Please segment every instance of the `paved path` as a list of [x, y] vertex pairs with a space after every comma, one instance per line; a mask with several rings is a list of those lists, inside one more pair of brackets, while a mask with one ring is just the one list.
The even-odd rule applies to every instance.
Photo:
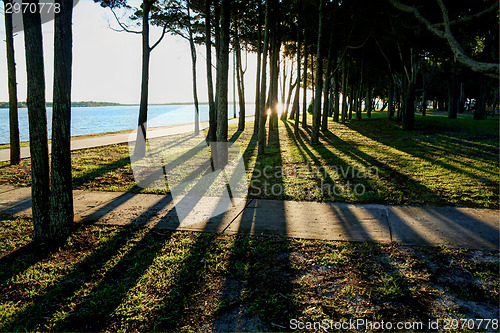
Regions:
[[[304, 202], [251, 199], [243, 199], [224, 213], [215, 216], [211, 213], [221, 200], [214, 198], [181, 198], [174, 201], [170, 196], [116, 192], [97, 192], [76, 190], [74, 194], [75, 220], [79, 222], [91, 222], [114, 225], [139, 225], [162, 229], [254, 234], [275, 234], [298, 238], [348, 241], [398, 242], [403, 244], [458, 247], [495, 250], [499, 250], [499, 210], [447, 207], [433, 207], [389, 206], [369, 204], [351, 204]], [[31, 216], [30, 188], [21, 188], [4, 185], [0, 187], [0, 213], [15, 216]], [[179, 201], [193, 205], [191, 217], [180, 222], [175, 206]]]
[[[77, 139], [71, 141], [71, 150], [77, 150], [98, 147], [115, 144], [126, 143], [129, 141], [129, 136], [132, 131], [131, 129], [130, 132], [98, 136], [85, 139]], [[175, 126], [168, 126], [150, 129], [147, 133], [147, 138], [153, 138], [184, 133], [194, 132], [194, 123], [192, 124], [187, 124]], [[0, 162], [10, 161], [10, 149], [2, 149], [0, 152]], [[26, 158], [30, 157], [30, 152], [29, 147], [21, 147], [21, 158]], [[209, 122], [200, 122], [200, 130], [207, 129], [209, 126]], [[234, 124], [238, 123], [238, 119], [231, 119], [227, 122], [230, 124]], [[49, 153], [51, 149], [51, 145], [49, 143]], [[253, 118], [253, 116], [248, 116], [247, 118]]]

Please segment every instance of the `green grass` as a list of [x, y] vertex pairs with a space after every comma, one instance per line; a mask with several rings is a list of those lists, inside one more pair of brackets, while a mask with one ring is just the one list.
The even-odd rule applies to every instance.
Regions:
[[[320, 134], [320, 145], [310, 146], [308, 132], [301, 128], [298, 137], [293, 136], [293, 122], [279, 122], [279, 130], [271, 135], [265, 155], [257, 156], [257, 143], [252, 136], [253, 122], [247, 123], [247, 130], [241, 133], [236, 131], [236, 126], [229, 126], [229, 137], [241, 148], [247, 169], [247, 179], [250, 186], [249, 195], [258, 198], [408, 205], [455, 205], [484, 208], [499, 208], [499, 141], [498, 120], [475, 121], [465, 115], [453, 120], [441, 115], [416, 116], [416, 127], [414, 131], [403, 131], [398, 123], [388, 120], [385, 112], [374, 112], [372, 119], [353, 120], [343, 124], [330, 122], [328, 131]], [[135, 185], [126, 144], [72, 152], [74, 188], [109, 191], [127, 191], [165, 194], [165, 190], [140, 189]], [[21, 186], [30, 186], [30, 159], [22, 161], [20, 166], [10, 166], [6, 163], [0, 164], [0, 183]], [[263, 173], [264, 168], [271, 177], [267, 178]]]
[[416, 247], [292, 239], [277, 237], [257, 237], [186, 232], [173, 232], [156, 229], [94, 225], [80, 225], [64, 244], [56, 248], [45, 248], [31, 244], [32, 220], [22, 219], [0, 221], [0, 331], [194, 331], [218, 329], [223, 331], [256, 330], [282, 330], [292, 318], [304, 321], [330, 319], [336, 321], [359, 318], [398, 321], [457, 318], [485, 315], [498, 319], [498, 252]]

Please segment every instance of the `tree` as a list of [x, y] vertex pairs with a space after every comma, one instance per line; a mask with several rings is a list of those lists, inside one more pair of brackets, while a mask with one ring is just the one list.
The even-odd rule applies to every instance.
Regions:
[[[10, 163], [13, 165], [19, 164], [20, 160], [20, 148], [19, 127], [18, 120], [17, 97], [17, 88], [15, 62], [12, 13], [4, 10], [5, 14], [6, 45], [8, 76], [9, 109], [9, 119], [10, 141]], [[12, 5], [12, 0], [4, 0], [4, 8], [8, 3]]]
[[266, 132], [265, 125], [267, 118], [266, 88], [267, 84], [267, 77], [266, 73], [267, 65], [267, 61], [269, 46], [269, 32], [270, 10], [270, 0], [265, 0], [265, 26], [262, 57], [262, 61], [261, 68], [262, 72], [260, 78], [261, 82], [260, 93], [260, 111], [258, 142], [258, 154], [265, 154]]
[[[227, 142], [228, 128], [228, 86], [229, 64], [229, 34], [231, 7], [231, 0], [222, 0], [221, 5], [219, 34], [216, 36], [218, 48], [217, 57], [216, 95], [217, 117], [217, 127], [216, 136], [217, 142], [223, 143]], [[219, 168], [223, 168], [227, 163], [228, 158], [226, 148], [224, 144], [218, 145], [217, 158], [217, 163]]]
[[73, 0], [55, 0], [60, 6], [60, 11], [55, 14], [54, 29], [54, 76], [53, 99], [52, 142], [50, 211], [51, 239], [64, 239], [69, 235], [74, 218], [72, 185], [70, 140], [71, 100], [72, 54], [72, 22]]
[[[165, 22], [163, 28], [161, 35], [153, 45], [150, 45], [150, 16], [153, 3], [157, 0], [143, 0], [142, 5], [142, 10], [138, 10], [132, 18], [142, 17], [142, 31], [130, 30], [125, 24], [120, 21], [114, 10], [116, 8], [122, 8], [120, 7], [131, 8], [127, 4], [127, 0], [94, 0], [94, 2], [100, 3], [102, 7], [109, 7], [121, 29], [115, 31], [123, 32], [121, 31], [142, 35], [142, 59], [141, 82], [141, 88], [139, 112], [138, 122], [138, 126], [141, 130], [137, 132], [137, 135], [146, 138], [147, 127], [146, 129], [148, 106], [149, 72], [150, 55], [153, 50], [164, 38], [169, 21]], [[139, 156], [143, 156], [145, 153], [145, 146], [140, 145], [139, 142], [143, 142], [145, 145], [145, 140], [139, 140], [138, 138], [135, 148], [134, 155]], [[163, 13], [158, 14], [161, 17]]]
[[205, 41], [206, 55], [207, 77], [208, 96], [209, 102], [209, 141], [214, 142], [216, 141], [217, 123], [217, 119], [216, 108], [214, 98], [213, 78], [212, 73], [212, 46], [211, 37], [212, 33], [211, 28], [211, 17], [210, 13], [211, 9], [211, 0], [205, 0]]
[[[316, 88], [314, 100], [313, 118], [313, 122], [311, 134], [311, 144], [319, 144], [319, 133], [321, 122], [321, 109], [322, 99], [323, 77], [323, 47], [322, 42], [324, 37], [323, 34], [324, 26], [323, 28], [324, 16], [324, 0], [319, 0], [319, 12], [318, 29], [317, 52], [316, 79], [315, 86]], [[326, 110], [323, 112], [327, 112]]]
[[[38, 10], [34, 11], [27, 10], [22, 13], [23, 19], [27, 78], [27, 104], [28, 110], [30, 143], [32, 184], [32, 205], [34, 229], [34, 240], [40, 242], [46, 241], [51, 239], [50, 227], [50, 208], [49, 167], [48, 154], [47, 131], [47, 123], [45, 101], [45, 88], [44, 67], [42, 34], [40, 14]], [[33, 3], [39, 8], [38, 0], [29, 0]]]
[[499, 70], [500, 66], [498, 62], [492, 63], [490, 62], [478, 61], [469, 56], [464, 50], [463, 46], [458, 42], [451, 30], [451, 26], [458, 23], [465, 22], [479, 18], [490, 13], [494, 13], [498, 11], [498, 2], [495, 1], [494, 4], [479, 13], [466, 15], [459, 18], [454, 21], [450, 20], [448, 9], [445, 5], [442, 0], [436, 0], [442, 15], [442, 22], [433, 24], [423, 16], [417, 7], [406, 5], [396, 0], [389, 0], [395, 8], [404, 12], [412, 14], [425, 28], [435, 36], [446, 41], [449, 47], [458, 61], [465, 66], [473, 70], [493, 77], [498, 78]]

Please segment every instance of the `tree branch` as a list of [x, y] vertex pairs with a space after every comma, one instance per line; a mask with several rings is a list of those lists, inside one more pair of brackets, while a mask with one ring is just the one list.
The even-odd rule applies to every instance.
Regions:
[[442, 12], [444, 22], [442, 24], [446, 30], [443, 31], [437, 28], [436, 25], [431, 24], [426, 18], [424, 18], [416, 8], [402, 3], [396, 0], [389, 0], [392, 5], [399, 10], [413, 15], [419, 22], [425, 26], [427, 30], [437, 37], [446, 40], [456, 59], [465, 66], [477, 72], [482, 73], [497, 78], [500, 69], [500, 65], [496, 63], [480, 62], [473, 59], [466, 55], [461, 46], [452, 34], [450, 27], [450, 23], [447, 11], [442, 1], [443, 0], [437, 0]]
[[125, 32], [137, 34], [141, 34], [142, 32], [140, 31], [130, 30], [128, 26], [121, 22], [120, 20], [113, 9], [113, 8], [110, 7], [110, 9], [114, 16], [117, 22], [122, 29], [122, 30], [115, 29], [113, 28], [109, 25], [110, 29], [117, 32]]
[[[450, 26], [452, 25], [461, 23], [471, 21], [491, 12], [492, 12], [498, 8], [498, 2], [494, 2], [494, 4], [488, 8], [480, 12], [473, 15], [463, 17], [449, 22]], [[433, 25], [436, 27], [440, 27], [444, 26], [444, 23], [438, 23]]]
[[150, 47], [150, 51], [151, 51], [161, 42], [164, 37], [166, 33], [167, 26], [171, 20], [169, 20], [164, 24], [163, 28], [162, 33], [158, 40]]

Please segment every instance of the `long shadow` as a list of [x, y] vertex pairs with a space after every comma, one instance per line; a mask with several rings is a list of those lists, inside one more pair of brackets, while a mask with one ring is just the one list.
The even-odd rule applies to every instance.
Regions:
[[239, 130], [235, 132], [228, 141], [231, 142], [233, 142], [234, 143], [239, 137], [243, 131]]
[[[358, 218], [354, 215], [350, 209], [344, 208], [336, 208], [332, 207], [331, 211], [337, 218], [340, 223], [340, 226], [346, 235], [348, 240], [356, 240], [355, 235], [353, 230], [357, 230], [369, 240], [374, 241], [372, 237], [363, 226], [359, 223]], [[300, 150], [302, 155], [306, 158], [303, 152], [307, 153], [309, 159], [315, 162], [317, 167], [321, 167], [320, 161], [317, 157], [308, 147], [304, 141], [308, 139], [306, 135], [300, 128], [297, 136], [293, 136], [292, 129], [285, 123], [289, 135]], [[345, 201], [345, 196], [343, 192], [338, 195], [334, 191], [330, 191], [336, 184], [327, 171], [319, 172], [322, 179], [327, 182], [326, 184], [322, 183], [320, 179], [316, 179], [317, 185], [322, 193], [329, 188], [329, 196], [325, 198], [331, 201]], [[321, 156], [326, 159], [331, 160], [336, 162], [336, 166], [343, 168], [348, 165], [345, 161], [335, 155], [325, 148], [321, 149], [313, 145], [312, 148], [317, 152], [321, 152]], [[327, 189], [323, 188], [324, 184], [328, 186]], [[320, 136], [324, 136], [324, 134], [320, 134]]]
[[7, 216], [11, 216], [28, 209], [32, 207], [31, 195], [26, 197], [25, 197], [20, 200], [16, 201], [13, 205], [2, 209], [1, 214]]
[[[393, 179], [395, 176], [394, 186], [402, 182], [407, 185], [403, 189], [407, 186], [421, 193], [423, 191], [430, 194], [435, 202], [443, 202], [444, 200], [435, 194], [427, 187], [415, 181], [403, 174], [354, 147], [349, 145], [341, 139], [336, 136], [333, 133], [321, 134], [322, 138], [340, 149], [346, 154], [364, 164], [373, 165], [377, 166], [386, 179]], [[486, 234], [491, 233], [498, 234], [498, 230], [470, 216], [467, 216], [457, 210], [455, 214], [457, 221], [472, 221], [468, 224], [461, 223], [459, 227], [467, 230], [463, 234], [464, 238], [468, 232], [471, 236], [484, 238], [477, 234], [479, 229]], [[397, 238], [404, 239], [410, 238], [417, 241], [420, 244], [433, 245], [417, 233], [408, 223], [404, 218], [394, 217], [393, 223], [399, 224], [400, 228], [393, 229], [392, 231]], [[440, 219], [449, 231], [453, 230], [457, 230], [456, 222], [452, 222], [441, 215]], [[326, 159], [332, 157], [333, 153], [329, 150], [319, 149], [312, 147]], [[409, 196], [411, 194], [409, 189], [406, 189], [405, 195]], [[433, 215], [439, 218], [440, 216], [436, 210]], [[344, 150], [339, 147], [346, 147]]]
[[[468, 132], [471, 137], [477, 137], [477, 134], [469, 132], [465, 129], [458, 132], [448, 132], [446, 135], [432, 131], [427, 135], [430, 130], [420, 127], [415, 131], [416, 135], [421, 134], [416, 141], [411, 138], [402, 142], [386, 135], [381, 135], [371, 128], [362, 125], [358, 123], [348, 124], [348, 127], [373, 140], [388, 146], [420, 158], [443, 168], [454, 172], [461, 173], [471, 178], [491, 183], [491, 180], [482, 177], [461, 167], [448, 163], [436, 157], [437, 156], [450, 153], [464, 157], [471, 158], [481, 158], [481, 160], [487, 160], [498, 161], [498, 147], [484, 147], [469, 141], [466, 143], [462, 140], [466, 138]], [[485, 134], [478, 137], [490, 137], [493, 135]], [[473, 168], [473, 166], [466, 164], [467, 169]], [[477, 167], [478, 171], [488, 172]], [[464, 165], [463, 162], [457, 161], [457, 164]], [[492, 136], [498, 138], [498, 134]], [[489, 154], [490, 158], [486, 158]], [[443, 146], [439, 148], [436, 146]], [[447, 147], [451, 149], [444, 149]]]
[[[295, 305], [289, 296], [293, 289], [292, 281], [297, 272], [292, 269], [290, 263], [290, 239], [285, 237], [271, 237], [267, 239], [249, 238], [246, 234], [252, 233], [261, 237], [279, 234], [287, 235], [286, 208], [283, 201], [267, 201], [256, 199], [247, 206], [239, 220], [232, 223], [238, 223], [237, 234], [229, 259], [228, 274], [225, 279], [220, 302], [226, 306], [218, 311], [216, 319], [212, 325], [212, 329], [216, 332], [250, 330], [263, 331], [258, 322], [251, 328], [240, 324], [237, 314], [253, 306], [258, 309], [262, 321], [269, 323], [278, 323], [283, 326], [287, 326], [287, 317], [282, 315], [286, 312], [291, 319], [295, 311]], [[272, 165], [277, 168], [282, 166], [280, 147], [279, 129], [270, 133], [269, 141], [274, 149], [278, 150], [278, 158]], [[277, 186], [284, 192], [284, 185], [283, 178], [273, 181], [273, 186]], [[263, 253], [267, 243], [269, 247], [269, 253], [263, 256], [260, 252], [251, 248], [259, 247]], [[259, 180], [257, 176], [257, 167], [252, 176], [252, 181]], [[257, 156], [257, 162], [264, 163], [265, 156]], [[246, 271], [241, 269], [242, 262], [249, 267]], [[269, 218], [273, 218], [273, 223], [268, 225]]]
[[91, 283], [95, 278], [87, 273], [100, 269], [132, 238], [139, 232], [139, 229], [133, 228], [124, 228], [115, 235], [104, 242], [94, 251], [72, 267], [65, 275], [58, 280], [51, 283], [40, 295], [36, 296], [28, 306], [20, 312], [16, 313], [2, 329], [9, 331], [14, 331], [18, 329], [27, 330], [33, 330], [37, 321], [41, 318], [48, 318], [50, 314], [54, 314], [59, 309], [59, 305], [66, 302], [86, 283]]
[[[311, 165], [308, 165], [309, 169], [315, 176], [316, 188], [319, 188], [321, 192], [324, 190], [323, 185], [335, 185], [335, 180], [331, 178], [328, 172], [323, 169], [320, 161], [317, 157], [307, 146], [305, 142], [307, 139], [307, 134], [301, 129], [299, 129], [298, 135], [295, 136], [292, 128], [286, 122], [285, 125], [289, 136], [293, 141], [301, 154], [301, 155], [305, 161], [313, 161], [315, 165], [316, 170], [312, 170]], [[343, 195], [339, 195], [341, 196], [337, 196], [340, 201], [344, 201]], [[343, 162], [339, 157], [334, 156], [339, 162]]]
[[[81, 329], [84, 326], [86, 330], [95, 331], [103, 331], [106, 323], [115, 309], [121, 304], [126, 296], [128, 291], [133, 288], [151, 265], [159, 252], [169, 240], [173, 233], [167, 233], [165, 237], [161, 237], [161, 241], [158, 240], [159, 236], [151, 231], [155, 229], [149, 229], [143, 237], [138, 242], [133, 244], [131, 249], [108, 271], [106, 272], [104, 277], [73, 310], [71, 316], [68, 316], [58, 323], [57, 328], [58, 331], [73, 331]], [[167, 196], [161, 199], [152, 207], [149, 210], [158, 211], [164, 208], [171, 202], [171, 198]], [[151, 217], [148, 210], [137, 219], [143, 221]], [[136, 234], [140, 231], [132, 229]]]
[[[382, 176], [385, 181], [391, 183], [396, 188], [403, 192], [405, 197], [412, 197], [416, 190], [425, 192], [429, 199], [433, 200], [433, 202], [443, 205], [447, 203], [444, 199], [438, 196], [427, 187], [412, 179], [408, 176], [368, 154], [360, 150], [332, 133], [320, 134], [320, 137], [332, 145], [336, 147], [349, 157], [367, 167], [374, 166], [378, 168], [379, 177]], [[330, 158], [334, 154], [329, 150], [316, 150], [326, 158]], [[372, 181], [367, 179], [368, 184], [372, 187]], [[385, 203], [384, 200], [376, 199], [380, 203]], [[400, 186], [400, 184], [405, 184], [405, 186]]]
[[214, 251], [216, 246], [215, 241], [218, 236], [218, 233], [208, 233], [212, 228], [216, 229], [219, 228], [224, 220], [224, 214], [217, 216], [211, 218], [197, 238], [195, 242], [189, 249], [185, 259], [181, 262], [178, 270], [173, 279], [174, 280], [166, 298], [162, 300], [163, 304], [160, 309], [154, 311], [152, 315], [152, 319], [145, 330], [166, 331], [174, 331], [179, 325], [181, 319], [186, 309], [194, 300], [194, 295], [206, 282], [204, 279], [206, 270], [205, 263], [211, 251]]
[[127, 155], [127, 157], [112, 162], [91, 170], [77, 177], [73, 177], [72, 182], [74, 188], [83, 185], [87, 181], [104, 175], [112, 171], [126, 166], [130, 164], [130, 159]]
[[0, 258], [0, 286], [13, 277], [39, 262], [49, 257], [53, 254], [57, 252], [58, 248], [41, 246], [35, 242], [31, 242]]

